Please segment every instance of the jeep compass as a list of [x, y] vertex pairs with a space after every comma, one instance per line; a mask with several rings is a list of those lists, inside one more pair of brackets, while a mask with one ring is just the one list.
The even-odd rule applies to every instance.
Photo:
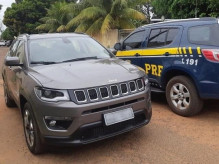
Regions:
[[9, 108], [16, 104], [22, 113], [24, 131], [27, 145], [31, 152], [35, 154], [42, 153], [46, 145], [56, 145], [60, 146], [73, 145], [82, 145], [107, 138], [141, 127], [149, 122], [151, 118], [151, 107], [150, 90], [147, 76], [141, 69], [129, 63], [119, 59], [93, 39], [87, 35], [72, 33], [70, 34], [66, 33], [64, 34], [50, 34], [20, 35], [12, 44], [9, 51], [6, 56], [2, 71], [2, 75], [4, 83], [5, 102]]

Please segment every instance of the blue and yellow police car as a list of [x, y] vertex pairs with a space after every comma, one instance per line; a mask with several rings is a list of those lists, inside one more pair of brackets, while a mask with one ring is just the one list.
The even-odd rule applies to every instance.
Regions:
[[114, 48], [116, 51], [116, 56], [120, 58], [128, 61], [144, 69], [149, 78], [151, 84], [152, 92], [165, 92], [166, 94], [167, 101], [173, 112], [183, 116], [191, 116], [200, 112], [203, 106], [203, 99], [219, 99], [219, 20], [215, 18], [198, 18], [196, 19], [189, 19], [158, 23], [146, 25], [138, 28], [134, 31], [121, 42], [115, 44]]

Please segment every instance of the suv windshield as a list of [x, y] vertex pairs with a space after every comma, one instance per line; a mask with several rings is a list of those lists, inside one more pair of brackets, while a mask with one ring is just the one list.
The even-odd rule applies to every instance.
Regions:
[[61, 37], [59, 38], [51, 38], [41, 39], [31, 40], [29, 45], [30, 55], [30, 63], [35, 64], [53, 64], [55, 63], [77, 61], [80, 59], [82, 60], [89, 59], [109, 58], [111, 57], [109, 52], [103, 47], [101, 45], [91, 38], [87, 37]]
[[206, 25], [191, 27], [189, 28], [188, 33], [189, 40], [191, 43], [203, 45], [219, 46], [219, 24], [215, 24], [211, 25]]

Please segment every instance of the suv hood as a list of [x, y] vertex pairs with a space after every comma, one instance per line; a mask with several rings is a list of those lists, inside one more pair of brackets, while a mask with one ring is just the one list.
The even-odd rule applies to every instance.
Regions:
[[139, 70], [137, 67], [117, 58], [112, 58], [110, 59], [98, 59], [82, 61], [77, 61], [73, 62], [56, 64], [50, 65], [45, 65], [35, 66], [30, 69], [29, 73], [36, 79], [40, 82], [43, 87], [58, 89], [72, 89], [89, 88], [91, 87], [107, 85], [111, 83], [117, 83], [132, 80], [144, 76], [144, 72]]

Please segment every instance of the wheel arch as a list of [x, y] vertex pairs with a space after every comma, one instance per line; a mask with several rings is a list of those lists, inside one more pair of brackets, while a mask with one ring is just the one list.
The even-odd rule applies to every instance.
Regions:
[[20, 111], [23, 118], [23, 114], [24, 106], [27, 101], [26, 97], [22, 94], [20, 94], [19, 98], [20, 96], [20, 101], [19, 103]]
[[198, 92], [199, 95], [199, 90], [198, 86], [196, 82], [197, 81], [193, 75], [191, 73], [180, 68], [173, 68], [175, 69], [170, 69], [165, 72], [164, 75], [161, 80], [162, 85], [165, 91], [166, 87], [166, 86], [170, 79], [171, 79], [176, 76], [181, 76], [179, 75], [185, 76], [192, 80], [193, 84], [195, 85], [196, 89]]

